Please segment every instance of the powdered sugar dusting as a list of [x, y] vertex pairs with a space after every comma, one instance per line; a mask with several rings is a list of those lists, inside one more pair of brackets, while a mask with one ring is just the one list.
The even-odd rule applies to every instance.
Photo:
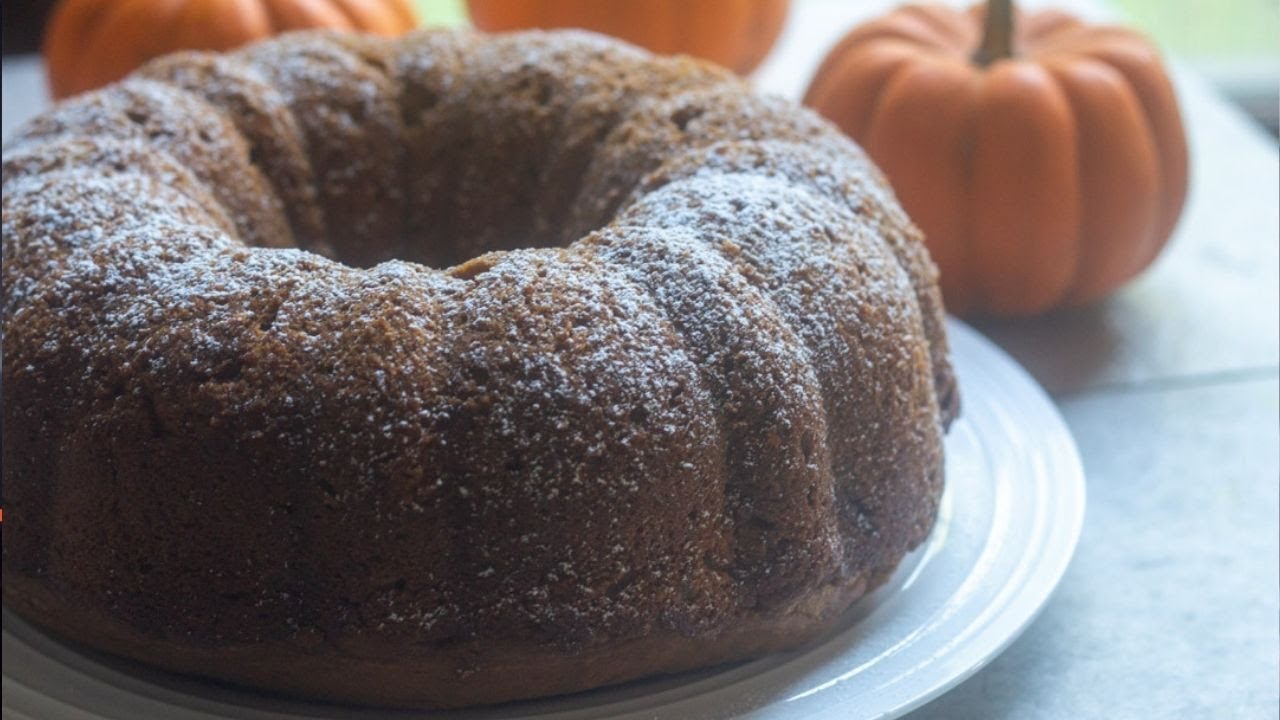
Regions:
[[281, 202], [261, 173], [248, 161], [248, 147], [231, 122], [219, 110], [192, 94], [169, 85], [136, 78], [70, 99], [20, 128], [6, 145], [6, 151], [30, 149], [35, 145], [63, 138], [111, 138], [142, 142], [180, 162], [203, 182], [233, 221], [238, 235], [250, 244], [264, 246], [287, 246], [293, 242]]
[[[21, 559], [151, 636], [193, 638], [211, 646], [281, 641], [300, 648], [454, 651], [473, 640], [520, 639], [550, 656], [616, 640], [657, 636], [712, 639], [744, 618], [815, 629], [839, 606], [815, 606], [891, 566], [929, 530], [940, 481], [937, 308], [924, 302], [934, 278], [902, 250], [917, 241], [866, 160], [811, 113], [747, 94], [743, 85], [690, 60], [658, 60], [590, 34], [534, 34], [493, 41], [470, 35], [417, 34], [393, 43], [314, 32], [254, 46], [210, 71], [207, 56], [175, 58], [153, 74], [182, 82], [184, 62], [222, 79], [200, 97], [162, 82], [137, 79], [63, 105], [33, 123], [5, 150], [3, 287], [5, 427], [32, 427], [29, 459], [55, 441], [68, 460], [24, 469], [40, 488], [57, 485], [40, 473], [75, 472], [86, 497], [117, 506], [106, 516], [60, 501], [58, 522], [89, 528], [78, 536], [38, 527], [59, 550]], [[533, 200], [532, 217], [594, 232], [566, 247], [484, 253], [485, 218], [441, 219], [419, 209], [448, 207], [419, 158], [473, 169], [457, 187], [511, 186]], [[520, 98], [485, 109], [498, 148], [506, 125], [553, 142], [518, 158], [454, 156], [450, 108], [529, 78]], [[430, 228], [477, 257], [445, 270], [389, 258]], [[289, 224], [324, 228], [323, 246], [370, 266], [361, 270], [294, 247]], [[318, 221], [285, 210], [280, 196], [315, 201]], [[260, 138], [245, 140], [252, 118], [264, 119]], [[540, 101], [539, 76], [556, 92]]]

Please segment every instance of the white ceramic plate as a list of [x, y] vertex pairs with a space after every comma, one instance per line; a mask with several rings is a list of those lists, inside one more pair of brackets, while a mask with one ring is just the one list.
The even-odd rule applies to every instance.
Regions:
[[938, 523], [928, 543], [907, 558], [890, 582], [851, 608], [832, 635], [803, 649], [747, 663], [544, 701], [514, 704], [478, 711], [446, 713], [372, 712], [288, 702], [163, 674], [69, 648], [50, 639], [5, 610], [3, 621], [3, 718], [46, 718], [168, 720], [343, 718], [538, 718], [542, 720], [584, 720], [588, 718], [712, 720], [727, 718], [894, 718], [950, 689], [996, 656], [1026, 627], [1046, 601], [1068, 564], [1083, 521], [1085, 489], [1081, 466], [1071, 436], [1050, 400], [1014, 361], [966, 325], [952, 321], [949, 329], [964, 411], [947, 438], [947, 486]]

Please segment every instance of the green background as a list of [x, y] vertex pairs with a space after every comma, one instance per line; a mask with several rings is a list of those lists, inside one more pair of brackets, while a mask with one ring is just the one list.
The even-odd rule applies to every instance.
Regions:
[[419, 16], [426, 25], [454, 25], [463, 23], [466, 19], [464, 0], [414, 0], [419, 12]]
[[1192, 57], [1224, 57], [1270, 55], [1280, 56], [1280, 3], [1275, 0], [1112, 0], [1116, 5], [1125, 12], [1135, 25], [1143, 29], [1174, 53]]
[[[1276, 0], [1111, 0], [1135, 24], [1154, 37], [1172, 53], [1193, 57], [1223, 57], [1269, 55], [1280, 56], [1280, 3]], [[416, 0], [420, 15], [428, 25], [451, 25], [466, 22], [465, 0]]]

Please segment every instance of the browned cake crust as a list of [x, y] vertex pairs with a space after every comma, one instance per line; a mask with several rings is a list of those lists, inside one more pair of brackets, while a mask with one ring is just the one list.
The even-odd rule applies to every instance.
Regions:
[[933, 263], [879, 174], [858, 148], [808, 110], [753, 94], [723, 71], [685, 58], [662, 58], [586, 33], [528, 33], [496, 37], [426, 30], [397, 41], [328, 33], [295, 34], [224, 56], [196, 53], [163, 58], [124, 82], [64, 103], [21, 129], [3, 151], [3, 602], [24, 617], [62, 636], [161, 667], [309, 697], [390, 706], [456, 706], [569, 692], [792, 648], [819, 633], [929, 534], [942, 486], [942, 433], [958, 411]]

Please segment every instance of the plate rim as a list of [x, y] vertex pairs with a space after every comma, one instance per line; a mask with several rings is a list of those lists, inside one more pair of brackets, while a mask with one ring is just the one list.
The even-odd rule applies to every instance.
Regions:
[[1023, 391], [1036, 402], [1035, 408], [1054, 428], [1053, 440], [1062, 445], [1060, 458], [1067, 462], [1067, 468], [1059, 470], [1059, 479], [1069, 485], [1065, 535], [1057, 554], [1057, 561], [1043, 573], [1038, 597], [1011, 627], [1004, 637], [995, 641], [981, 659], [951, 676], [914, 700], [880, 716], [886, 720], [901, 717], [941, 697], [985, 668], [1020, 638], [1043, 612], [1059, 586], [1075, 555], [1083, 529], [1087, 506], [1087, 478], [1075, 439], [1056, 403], [1040, 383], [1014, 358], [972, 326], [949, 314], [946, 321], [948, 339], [954, 345], [957, 337], [989, 356], [989, 360], [1022, 387]]

